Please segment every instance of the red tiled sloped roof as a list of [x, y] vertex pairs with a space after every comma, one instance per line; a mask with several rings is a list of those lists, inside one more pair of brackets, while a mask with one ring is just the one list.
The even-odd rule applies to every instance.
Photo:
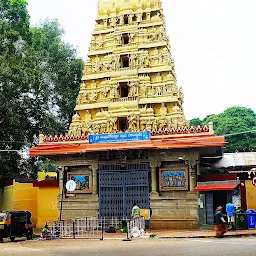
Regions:
[[189, 148], [195, 148], [210, 147], [223, 146], [226, 144], [223, 136], [194, 136], [189, 137], [188, 136], [184, 137], [160, 138], [152, 140], [146, 141], [125, 142], [113, 143], [87, 144], [89, 142], [61, 142], [45, 143], [30, 149], [30, 156], [47, 156], [56, 155], [77, 154], [81, 153], [101, 151], [120, 150], [143, 149], [166, 149]]

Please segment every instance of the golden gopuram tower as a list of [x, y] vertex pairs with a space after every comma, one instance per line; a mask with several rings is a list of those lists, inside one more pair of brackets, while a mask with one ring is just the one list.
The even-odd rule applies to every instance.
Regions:
[[74, 137], [88, 134], [126, 132], [150, 130], [152, 135], [160, 133], [173, 133], [178, 129], [183, 129], [187, 124], [183, 109], [183, 97], [182, 88], [178, 87], [170, 43], [166, 31], [164, 16], [160, 0], [99, 0], [98, 7], [98, 14], [83, 75], [82, 82], [75, 109], [76, 113], [73, 117], [68, 133]]

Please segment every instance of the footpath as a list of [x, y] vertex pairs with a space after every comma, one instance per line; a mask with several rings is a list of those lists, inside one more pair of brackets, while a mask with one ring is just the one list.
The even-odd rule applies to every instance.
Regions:
[[[146, 230], [146, 233], [152, 233], [156, 234], [155, 238], [162, 239], [179, 239], [198, 238], [214, 238], [215, 236], [215, 231], [213, 230]], [[252, 230], [243, 230], [229, 231], [223, 236], [226, 237], [235, 237], [252, 236], [256, 236], [256, 229]], [[108, 234], [104, 233], [104, 239], [124, 239], [126, 238], [126, 234], [118, 233], [112, 234]]]
[[[146, 233], [152, 233], [156, 234], [155, 238], [164, 239], [178, 239], [197, 238], [211, 238], [215, 237], [215, 231], [213, 230], [146, 230]], [[227, 237], [235, 237], [252, 236], [256, 236], [256, 229], [246, 229], [248, 230], [243, 230], [229, 231], [223, 236]], [[118, 239], [118, 240], [122, 239], [126, 239], [127, 235], [124, 233], [116, 232], [118, 233], [104, 233], [104, 240], [107, 239]], [[35, 235], [40, 236], [41, 233], [41, 229], [35, 229], [34, 231]]]
[[[206, 238], [215, 237], [215, 231], [213, 230], [153, 230], [150, 232], [153, 232], [158, 235], [156, 236], [159, 238]], [[256, 229], [252, 229], [254, 230], [244, 230], [228, 231], [224, 236], [228, 237], [232, 237], [251, 236], [256, 236]]]

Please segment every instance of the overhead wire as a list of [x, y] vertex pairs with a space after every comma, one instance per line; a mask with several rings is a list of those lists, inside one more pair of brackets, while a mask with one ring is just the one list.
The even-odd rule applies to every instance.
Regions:
[[227, 134], [223, 135], [222, 136], [226, 137], [238, 135], [250, 133], [255, 133], [256, 131], [256, 130], [248, 130], [250, 131], [239, 132], [231, 134]]
[[15, 143], [26, 144], [30, 144], [30, 142], [16, 141], [12, 141], [0, 140], [0, 143]]
[[22, 152], [26, 150], [24, 150], [0, 150], [0, 152]]

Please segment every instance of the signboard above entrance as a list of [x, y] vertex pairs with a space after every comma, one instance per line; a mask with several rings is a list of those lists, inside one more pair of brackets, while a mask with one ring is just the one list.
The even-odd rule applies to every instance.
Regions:
[[145, 131], [141, 132], [127, 132], [111, 134], [97, 134], [89, 135], [89, 144], [106, 143], [117, 143], [127, 141], [143, 141], [150, 140], [150, 131]]

